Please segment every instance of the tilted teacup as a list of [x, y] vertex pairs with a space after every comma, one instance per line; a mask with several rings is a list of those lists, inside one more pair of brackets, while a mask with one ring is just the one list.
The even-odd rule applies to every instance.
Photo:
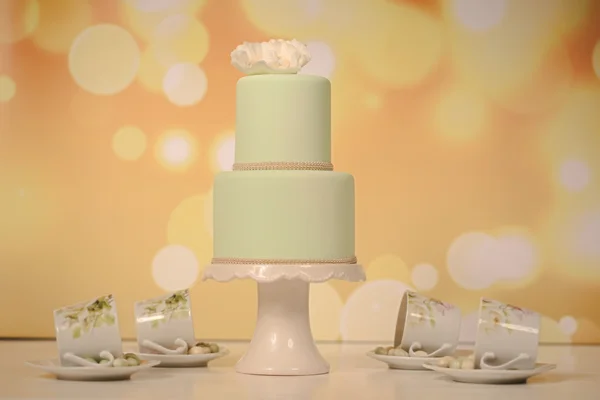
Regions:
[[532, 311], [493, 300], [482, 298], [480, 301], [479, 314], [474, 354], [475, 368], [488, 369], [533, 369], [536, 363], [539, 339], [540, 315]]
[[103, 359], [105, 353], [109, 359], [122, 355], [122, 342], [120, 334], [115, 300], [113, 296], [109, 294], [92, 300], [67, 306], [54, 310], [54, 319], [56, 336], [61, 365], [68, 366], [79, 366], [86, 363], [85, 358]]
[[458, 344], [461, 321], [461, 312], [457, 307], [439, 300], [427, 297], [412, 291], [405, 291], [400, 306], [395, 334], [394, 347], [399, 346], [412, 356], [419, 355], [414, 353], [420, 351], [425, 352], [427, 357], [440, 357], [450, 355], [454, 352]]
[[185, 289], [154, 298], [137, 302], [134, 307], [136, 322], [138, 346], [141, 353], [175, 354], [187, 354], [189, 348], [195, 346], [195, 339], [190, 300], [189, 290]]

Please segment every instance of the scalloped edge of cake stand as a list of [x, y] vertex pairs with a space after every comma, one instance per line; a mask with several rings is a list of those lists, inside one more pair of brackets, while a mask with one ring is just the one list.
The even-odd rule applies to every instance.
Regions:
[[310, 283], [319, 283], [334, 279], [358, 282], [366, 279], [362, 266], [358, 264], [304, 265], [247, 265], [211, 264], [205, 268], [203, 280], [209, 279], [221, 282], [228, 282], [234, 279], [251, 279], [257, 281], [258, 298], [256, 326], [248, 350], [236, 365], [236, 371], [243, 374], [281, 376], [299, 376], [325, 374], [329, 373], [330, 368], [328, 363], [321, 355], [315, 344], [310, 327], [309, 290]]
[[362, 265], [358, 264], [312, 264], [296, 265], [276, 264], [272, 265], [248, 264], [211, 264], [205, 267], [202, 280], [214, 280], [220, 282], [227, 282], [236, 279], [251, 279], [261, 283], [269, 283], [284, 279], [289, 280], [300, 280], [309, 283], [319, 283], [331, 280], [341, 280], [355, 282], [364, 281], [366, 278]]

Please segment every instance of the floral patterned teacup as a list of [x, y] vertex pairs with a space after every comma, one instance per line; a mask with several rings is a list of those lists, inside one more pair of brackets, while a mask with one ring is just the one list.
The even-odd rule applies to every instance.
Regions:
[[405, 291], [400, 306], [395, 334], [394, 347], [399, 346], [411, 356], [434, 357], [440, 357], [450, 355], [454, 352], [458, 344], [461, 321], [461, 312], [457, 307], [439, 300], [427, 297], [411, 291]]
[[83, 358], [98, 358], [100, 354], [108, 352], [115, 357], [122, 355], [122, 346], [115, 301], [111, 294], [88, 301], [79, 303], [54, 310], [54, 317], [56, 336], [61, 366], [80, 366]]
[[190, 300], [189, 290], [187, 289], [135, 303], [135, 313], [138, 345], [141, 353], [162, 354], [187, 354], [189, 348], [195, 346], [195, 340]]
[[531, 369], [535, 367], [539, 339], [540, 317], [538, 313], [518, 307], [502, 303], [498, 301], [482, 298], [480, 302], [479, 315], [474, 355], [476, 368], [487, 369]]

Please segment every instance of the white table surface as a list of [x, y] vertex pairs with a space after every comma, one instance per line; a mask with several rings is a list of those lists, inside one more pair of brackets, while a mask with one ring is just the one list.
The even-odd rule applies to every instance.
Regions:
[[[320, 344], [319, 348], [332, 367], [331, 374], [311, 377], [268, 377], [237, 374], [233, 368], [247, 347], [247, 343], [222, 343], [232, 351], [228, 356], [211, 362], [208, 368], [188, 369], [175, 369], [157, 368], [135, 374], [130, 381], [110, 382], [79, 382], [59, 381], [38, 370], [23, 365], [26, 360], [42, 360], [56, 358], [56, 347], [54, 341], [0, 341], [0, 399], [144, 399], [176, 400], [197, 399], [223, 400], [234, 399], [278, 400], [331, 399], [342, 400], [367, 399], [371, 400], [404, 399], [438, 399], [443, 400], [462, 399], [508, 400], [561, 399], [585, 400], [600, 399], [600, 347], [580, 346], [541, 346], [538, 362], [559, 364], [556, 370], [530, 379], [526, 385], [480, 385], [455, 383], [433, 372], [389, 370], [386, 365], [365, 356], [366, 352], [374, 348], [375, 344]], [[124, 344], [125, 351], [135, 351], [135, 344], [129, 342]]]

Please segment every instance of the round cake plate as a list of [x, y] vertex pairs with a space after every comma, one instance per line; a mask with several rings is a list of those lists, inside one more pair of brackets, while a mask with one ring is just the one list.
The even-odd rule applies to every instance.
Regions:
[[329, 372], [329, 365], [321, 355], [316, 347], [310, 328], [309, 305], [309, 284], [320, 283], [335, 279], [356, 282], [366, 280], [362, 266], [357, 264], [272, 265], [251, 265], [211, 264], [205, 268], [203, 280], [214, 280], [220, 282], [226, 282], [236, 279], [250, 279], [257, 282], [258, 290], [258, 306], [256, 327], [248, 350], [236, 365], [236, 371], [243, 374], [289, 376], [297, 376], [325, 374]]

